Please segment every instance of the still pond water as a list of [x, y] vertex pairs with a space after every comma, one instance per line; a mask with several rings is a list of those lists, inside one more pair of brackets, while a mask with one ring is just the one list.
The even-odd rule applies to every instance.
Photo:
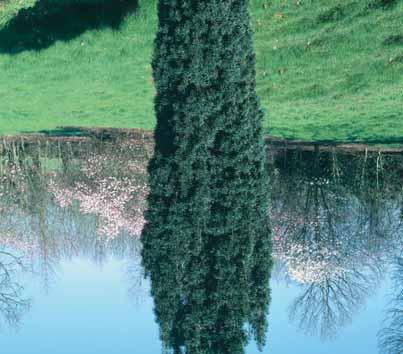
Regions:
[[[170, 281], [160, 282], [155, 299], [149, 294], [152, 287], [142, 268], [140, 236], [143, 228], [147, 191], [147, 164], [153, 149], [151, 140], [122, 138], [110, 140], [71, 138], [28, 143], [4, 141], [1, 148], [0, 189], [0, 352], [6, 354], [139, 354], [169, 352], [169, 345], [161, 340], [160, 334], [167, 332], [180, 342], [187, 328], [174, 322], [192, 323], [193, 317], [207, 318], [214, 310], [214, 304], [201, 306], [183, 318], [168, 321], [172, 308], [167, 300], [178, 289], [170, 289]], [[377, 152], [348, 152], [320, 147], [314, 150], [274, 148], [268, 153], [271, 191], [270, 212], [273, 234], [272, 256], [273, 262], [269, 284], [259, 284], [259, 278], [246, 289], [234, 286], [219, 295], [235, 302], [255, 288], [265, 292], [261, 306], [255, 305], [257, 325], [236, 320], [236, 314], [221, 314], [222, 328], [238, 327], [252, 338], [243, 341], [245, 353], [260, 353], [253, 337], [257, 337], [263, 353], [286, 354], [341, 354], [403, 353], [403, 208], [403, 155]], [[206, 343], [230, 340], [232, 328], [203, 339]], [[159, 305], [159, 321], [154, 314], [155, 305]], [[164, 307], [155, 301], [167, 301]], [[205, 353], [202, 347], [194, 353]], [[256, 336], [259, 327], [264, 332]], [[232, 347], [224, 343], [221, 348]]]

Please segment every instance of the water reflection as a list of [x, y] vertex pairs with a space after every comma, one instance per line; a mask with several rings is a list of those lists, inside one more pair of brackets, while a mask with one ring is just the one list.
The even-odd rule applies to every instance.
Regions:
[[[372, 318], [374, 328], [379, 329], [379, 349], [388, 354], [401, 353], [402, 331], [401, 291], [403, 223], [403, 155], [377, 152], [350, 152], [320, 147], [311, 150], [275, 148], [270, 149], [268, 164], [269, 178], [261, 172], [258, 154], [252, 152], [257, 167], [252, 174], [238, 165], [226, 164], [226, 184], [222, 183], [222, 166], [213, 165], [216, 175], [209, 174], [211, 160], [195, 158], [203, 155], [202, 146], [197, 146], [189, 160], [185, 155], [172, 161], [158, 157], [151, 162], [150, 186], [147, 185], [147, 165], [154, 149], [154, 143], [148, 138], [117, 136], [106, 139], [92, 138], [41, 139], [34, 141], [4, 140], [1, 145], [0, 178], [0, 320], [2, 327], [24, 325], [24, 316], [36, 301], [25, 284], [40, 281], [46, 291], [52, 292], [61, 274], [60, 265], [62, 261], [84, 258], [102, 267], [112, 257], [125, 260], [127, 295], [140, 304], [147, 295], [144, 289], [143, 272], [150, 277], [156, 317], [164, 349], [172, 351], [236, 353], [251, 352], [246, 345], [252, 337], [267, 353], [277, 338], [268, 336], [268, 345], [264, 346], [268, 323], [267, 315], [270, 299], [269, 277], [273, 262], [272, 280], [289, 286], [292, 297], [288, 309], [289, 319], [300, 332], [313, 335], [307, 338], [337, 339], [344, 330], [354, 326], [355, 321], [374, 297], [387, 283], [388, 273], [393, 272], [392, 302], [384, 301], [386, 319]], [[273, 239], [272, 246], [269, 237], [267, 205], [269, 209]], [[144, 249], [142, 269], [140, 236], [143, 232]], [[277, 318], [269, 316], [271, 325]], [[276, 294], [279, 302], [283, 294]]]
[[276, 176], [273, 181], [272, 216], [274, 223], [274, 255], [277, 260], [277, 275], [300, 284], [301, 292], [290, 307], [290, 316], [306, 333], [319, 334], [323, 338], [334, 337], [342, 327], [350, 323], [355, 313], [362, 308], [366, 300], [377, 288], [388, 265], [388, 261], [401, 244], [402, 230], [402, 207], [403, 203], [401, 179], [403, 172], [401, 156], [384, 156], [380, 154], [359, 154], [328, 152], [322, 152], [317, 149], [311, 152], [295, 151], [279, 151], [274, 162]]
[[268, 307], [270, 299], [269, 282], [271, 267], [271, 238], [268, 214], [268, 194], [265, 150], [257, 138], [238, 145], [230, 134], [223, 140], [219, 134], [208, 143], [202, 134], [195, 133], [190, 147], [185, 138], [181, 144], [159, 136], [157, 128], [155, 154], [150, 163], [150, 191], [146, 216], [147, 221], [142, 236], [143, 250], [142, 255], [146, 274], [151, 280], [151, 293], [154, 299], [156, 319], [160, 329], [160, 335], [165, 351], [176, 353], [223, 353], [243, 354], [250, 337], [254, 338], [259, 348], [263, 348], [266, 336]]
[[383, 328], [378, 335], [380, 351], [381, 353], [390, 354], [397, 354], [403, 352], [403, 258], [401, 256], [397, 257], [394, 265], [393, 282], [394, 282], [393, 289], [392, 299], [389, 304], [383, 324]]
[[30, 300], [24, 293], [24, 289], [18, 281], [19, 273], [23, 271], [25, 267], [23, 258], [2, 249], [0, 251], [0, 324], [2, 323], [11, 326], [17, 326], [22, 316], [29, 310], [30, 304]]
[[139, 256], [140, 244], [137, 236], [141, 233], [147, 188], [146, 183], [146, 166], [151, 149], [150, 145], [144, 144], [139, 145], [137, 141], [105, 142], [94, 140], [55, 140], [44, 141], [12, 142], [3, 141], [0, 168], [0, 269], [1, 273], [0, 310], [9, 324], [17, 324], [28, 309], [30, 302], [25, 294], [23, 285], [19, 280], [27, 273], [31, 274], [31, 278], [38, 278], [47, 292], [53, 286], [61, 261], [82, 257], [89, 259], [101, 266], [112, 257], [119, 259], [131, 259], [127, 273], [133, 284], [127, 287], [136, 298], [142, 275]]

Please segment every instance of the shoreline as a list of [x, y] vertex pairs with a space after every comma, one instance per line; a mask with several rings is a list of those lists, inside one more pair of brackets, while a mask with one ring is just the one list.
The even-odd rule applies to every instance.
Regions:
[[[50, 142], [64, 142], [77, 143], [84, 142], [91, 138], [96, 138], [104, 140], [112, 140], [123, 138], [137, 139], [151, 141], [153, 140], [153, 131], [134, 128], [80, 127], [73, 126], [67, 127], [59, 127], [53, 130], [39, 132], [37, 133], [26, 133], [15, 135], [6, 135], [0, 136], [0, 139], [3, 146], [9, 144], [18, 143], [26, 145]], [[394, 142], [366, 142], [360, 141], [354, 142], [332, 141], [316, 141], [292, 140], [265, 135], [265, 140], [269, 148], [277, 150], [289, 150], [314, 151], [319, 149], [321, 151], [333, 151], [335, 150], [347, 153], [350, 152], [379, 152], [391, 154], [395, 153], [399, 154], [403, 153], [403, 140]]]

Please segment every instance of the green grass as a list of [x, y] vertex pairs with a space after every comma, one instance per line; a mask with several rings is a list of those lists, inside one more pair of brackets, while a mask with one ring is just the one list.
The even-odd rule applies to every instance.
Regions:
[[28, 8], [32, 6], [36, 3], [36, 0], [24, 0], [20, 1], [10, 0], [0, 0], [0, 28], [5, 26], [9, 20], [16, 16], [21, 9]]
[[[265, 127], [271, 135], [293, 139], [391, 142], [403, 140], [403, 0], [321, 0], [320, 5], [314, 0], [251, 0], [251, 10], [255, 34], [255, 44], [258, 62], [257, 69], [258, 91], [266, 111]], [[40, 51], [32, 44], [38, 34], [47, 30], [46, 26], [26, 35], [31, 38], [27, 41], [5, 24], [15, 17], [19, 9], [15, 6], [26, 7], [35, 1], [0, 1], [0, 54], [0, 133], [9, 133], [52, 129], [58, 126], [93, 126], [153, 129], [155, 122], [153, 112], [153, 88], [150, 61], [156, 24], [155, 0], [141, 0], [137, 11], [128, 15], [119, 28], [90, 26], [86, 31], [82, 28], [67, 39], [51, 28], [44, 38], [49, 41]]]

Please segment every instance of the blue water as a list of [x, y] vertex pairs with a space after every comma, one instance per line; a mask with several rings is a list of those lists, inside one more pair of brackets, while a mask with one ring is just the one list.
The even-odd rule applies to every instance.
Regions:
[[[145, 206], [144, 177], [146, 160], [137, 155], [127, 156], [115, 145], [101, 151], [89, 149], [68, 161], [64, 169], [51, 170], [17, 167], [3, 159], [0, 187], [0, 354], [161, 354], [167, 348], [160, 338], [160, 323], [154, 312], [155, 300], [151, 295], [151, 280], [144, 275], [141, 257], [141, 231]], [[390, 349], [388, 340], [403, 338], [393, 327], [403, 322], [398, 316], [392, 324], [387, 312], [403, 306], [403, 262], [401, 256], [403, 233], [403, 195], [400, 178], [403, 164], [394, 157], [386, 158], [384, 174], [365, 176], [361, 162], [370, 163], [372, 157], [355, 156], [339, 155], [338, 178], [334, 180], [326, 166], [326, 161], [335, 162], [334, 156], [321, 155], [322, 163], [314, 173], [310, 163], [319, 159], [309, 152], [296, 165], [294, 156], [284, 165], [284, 155], [275, 156], [271, 168], [272, 197], [270, 202], [273, 231], [273, 263], [269, 283], [271, 298], [266, 309], [268, 326], [263, 354], [376, 354], [381, 353], [398, 354], [398, 348]], [[172, 296], [175, 292], [168, 280], [158, 285], [157, 290]], [[235, 287], [224, 290], [224, 296], [234, 299], [244, 290]], [[244, 349], [247, 354], [260, 353], [254, 341], [250, 340]], [[191, 316], [210, 309], [196, 307], [187, 313]], [[181, 298], [180, 306], [186, 307], [187, 298]], [[387, 341], [381, 341], [380, 334], [385, 332]], [[174, 253], [182, 254], [182, 249], [173, 249]], [[357, 188], [357, 173], [361, 181]], [[263, 285], [256, 282], [250, 287]]]
[[[149, 285], [147, 281], [137, 284], [135, 289], [129, 289], [130, 284], [128, 272], [129, 259], [122, 260], [111, 257], [102, 267], [88, 259], [80, 258], [62, 261], [49, 289], [45, 288], [38, 275], [26, 280], [26, 292], [32, 299], [32, 306], [17, 328], [3, 326], [0, 338], [3, 353], [14, 354], [115, 354], [148, 354], [161, 352], [158, 330], [153, 313], [153, 302], [148, 293]], [[272, 280], [272, 302], [270, 308], [268, 342], [262, 353], [284, 353], [317, 354], [334, 353], [365, 354], [378, 353], [377, 344], [377, 333], [381, 326], [383, 312], [387, 305], [390, 282], [386, 279], [374, 295], [367, 299], [364, 308], [354, 315], [351, 323], [340, 331], [335, 339], [326, 341], [320, 340], [317, 336], [306, 335], [289, 320], [288, 311], [290, 304], [299, 292], [298, 285], [288, 285], [283, 282]], [[252, 343], [247, 349], [247, 353], [260, 353]]]

